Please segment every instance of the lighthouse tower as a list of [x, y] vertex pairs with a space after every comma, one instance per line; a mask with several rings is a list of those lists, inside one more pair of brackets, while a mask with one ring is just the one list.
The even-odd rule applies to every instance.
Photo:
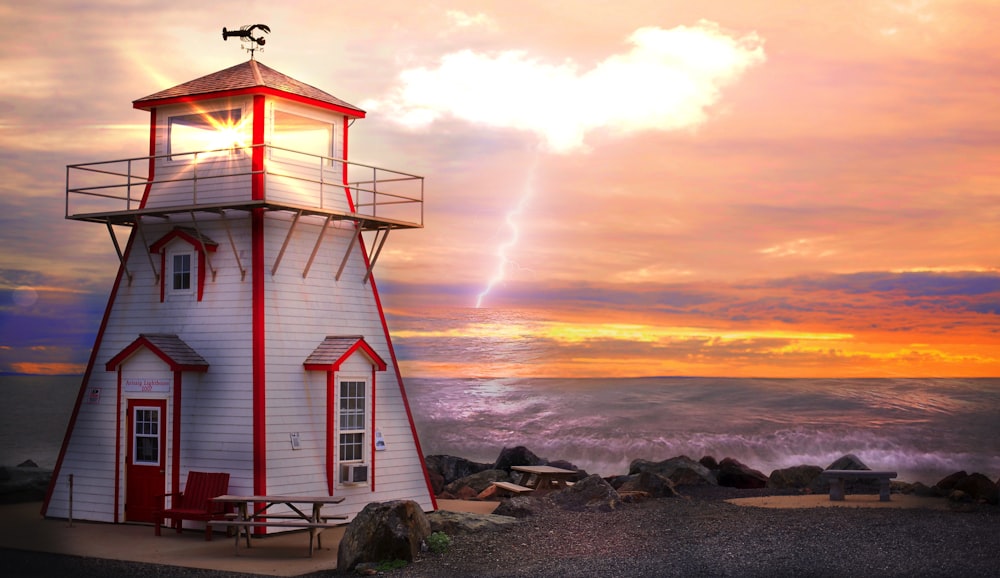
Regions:
[[[422, 227], [423, 178], [347, 160], [350, 127], [366, 113], [349, 103], [252, 60], [136, 100], [133, 107], [150, 113], [148, 157], [72, 165], [67, 168], [66, 218], [106, 225], [121, 263], [67, 430], [42, 514], [116, 523], [151, 521], [156, 496], [182, 491], [190, 471], [229, 472], [229, 494], [260, 495], [331, 495], [345, 498], [329, 513], [353, 516], [372, 500], [411, 499], [427, 511], [436, 508], [372, 271], [390, 231]], [[130, 229], [127, 245], [120, 247], [114, 230]]]

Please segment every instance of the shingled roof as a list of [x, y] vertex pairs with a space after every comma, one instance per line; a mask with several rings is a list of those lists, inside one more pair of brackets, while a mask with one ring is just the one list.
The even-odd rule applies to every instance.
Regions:
[[106, 369], [111, 372], [140, 348], [145, 347], [162, 359], [174, 370], [191, 371], [206, 371], [210, 365], [205, 359], [175, 334], [151, 334], [140, 334], [138, 338], [107, 362]]
[[303, 363], [308, 370], [337, 370], [344, 361], [355, 351], [362, 351], [377, 369], [384, 371], [387, 366], [382, 359], [368, 344], [361, 335], [353, 336], [327, 336]]
[[133, 101], [134, 108], [148, 109], [163, 103], [195, 97], [209, 95], [222, 96], [226, 93], [262, 88], [331, 105], [363, 117], [366, 113], [359, 108], [312, 86], [294, 79], [254, 60], [250, 60], [229, 68], [181, 84]]

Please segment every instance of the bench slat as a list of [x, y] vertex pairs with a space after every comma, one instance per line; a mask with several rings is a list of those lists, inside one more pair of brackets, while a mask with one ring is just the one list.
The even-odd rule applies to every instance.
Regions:
[[529, 492], [533, 492], [533, 489], [528, 487], [513, 483], [505, 482], [494, 482], [491, 484], [498, 488], [511, 492], [518, 494]]

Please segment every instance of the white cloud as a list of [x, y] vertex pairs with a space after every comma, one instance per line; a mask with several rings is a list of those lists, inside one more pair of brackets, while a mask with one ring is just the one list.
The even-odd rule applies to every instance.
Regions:
[[380, 111], [404, 125], [419, 128], [448, 117], [488, 126], [511, 128], [536, 133], [551, 151], [563, 153], [584, 148], [586, 134], [599, 129], [627, 133], [646, 130], [674, 130], [694, 127], [706, 121], [708, 108], [720, 99], [722, 88], [734, 82], [749, 68], [765, 61], [762, 39], [755, 32], [738, 37], [725, 33], [717, 24], [703, 20], [691, 27], [680, 26], [667, 30], [655, 27], [640, 28], [629, 36], [630, 51], [608, 57], [586, 72], [570, 59], [558, 63], [545, 63], [523, 51], [513, 50], [487, 54], [466, 49], [443, 56], [435, 68], [420, 67], [401, 72], [398, 85], [385, 99], [363, 103], [363, 108]]

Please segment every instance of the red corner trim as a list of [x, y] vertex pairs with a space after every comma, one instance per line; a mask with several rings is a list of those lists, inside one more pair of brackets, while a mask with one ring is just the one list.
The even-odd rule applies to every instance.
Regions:
[[251, 210], [251, 240], [252, 310], [252, 404], [253, 490], [256, 495], [266, 495], [267, 489], [266, 423], [265, 366], [265, 312], [264, 215], [263, 209], [256, 208]]
[[152, 182], [154, 181], [155, 173], [156, 141], [157, 117], [157, 110], [153, 107], [150, 111], [149, 150], [148, 180], [145, 186], [142, 199], [140, 203], [140, 209], [144, 208], [150, 192]]
[[376, 488], [376, 453], [375, 449], [376, 445], [375, 435], [376, 427], [376, 369], [373, 365], [371, 376], [371, 411], [370, 462], [370, 488], [373, 493]]
[[171, 485], [172, 491], [177, 491], [180, 487], [181, 443], [181, 432], [182, 384], [183, 371], [174, 370], [174, 384], [172, 416], [172, 453], [171, 463], [172, 467], [171, 478]]
[[327, 388], [326, 403], [326, 418], [327, 424], [326, 445], [326, 468], [328, 491], [329, 496], [334, 496], [335, 480], [335, 443], [336, 413], [333, 401], [335, 398], [335, 385], [336, 381], [334, 372], [331, 371], [326, 374], [326, 384]]
[[266, 112], [265, 105], [266, 101], [264, 95], [256, 94], [253, 100], [252, 141], [253, 148], [251, 154], [252, 171], [251, 186], [252, 200], [264, 200], [266, 195], [264, 178], [265, 128]]
[[[414, 442], [418, 460], [421, 466], [431, 503], [434, 510], [438, 509], [437, 502], [423, 456], [422, 450], [403, 382], [400, 370], [391, 340], [383, 308], [379, 296], [374, 276], [372, 275], [369, 280], [381, 323], [400, 392], [403, 404]], [[366, 267], [370, 266], [368, 254], [363, 242], [359, 239], [364, 260]]]
[[121, 372], [119, 368], [116, 378], [116, 431], [115, 454], [114, 495], [114, 512], [113, 517], [114, 523], [119, 523], [121, 477], [122, 463], [122, 442], [123, 438], [122, 425], [122, 399], [123, 401]]

